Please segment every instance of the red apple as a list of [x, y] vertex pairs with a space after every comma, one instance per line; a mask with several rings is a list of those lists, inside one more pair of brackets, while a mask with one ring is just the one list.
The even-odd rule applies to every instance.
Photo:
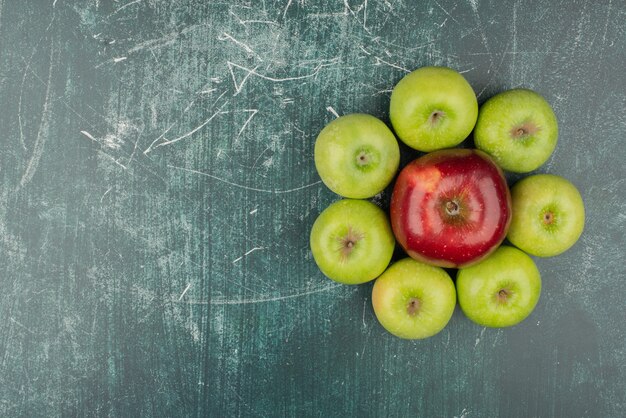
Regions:
[[511, 195], [502, 171], [487, 154], [479, 150], [461, 149], [449, 149], [430, 153], [415, 160], [406, 166], [398, 176], [391, 199], [391, 224], [397, 240], [408, 254], [416, 260], [443, 267], [464, 267], [479, 262], [495, 250], [506, 236], [511, 219]]

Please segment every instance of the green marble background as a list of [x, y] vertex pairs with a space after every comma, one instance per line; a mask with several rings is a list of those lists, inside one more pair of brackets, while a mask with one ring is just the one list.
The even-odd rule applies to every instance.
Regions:
[[[626, 415], [626, 342], [624, 272], [626, 171], [624, 167], [626, 131], [626, 4], [622, 1], [505, 2], [490, 0], [203, 1], [199, 0], [0, 0], [0, 416], [229, 416], [620, 417]], [[387, 120], [390, 89], [407, 71], [425, 65], [448, 65], [464, 73], [482, 102], [501, 90], [522, 86], [538, 90], [553, 105], [561, 126], [560, 142], [553, 157], [538, 171], [564, 175], [580, 188], [589, 212], [585, 232], [578, 244], [561, 257], [537, 260], [545, 285], [537, 310], [523, 324], [507, 330], [484, 329], [468, 321], [458, 309], [446, 330], [428, 341], [406, 342], [387, 334], [374, 318], [370, 299], [371, 285], [342, 287], [321, 276], [308, 249], [308, 232], [318, 213], [337, 198], [319, 182], [311, 155], [317, 132], [338, 113], [367, 112]], [[418, 155], [403, 148], [404, 162]], [[385, 207], [387, 192], [376, 200]]]

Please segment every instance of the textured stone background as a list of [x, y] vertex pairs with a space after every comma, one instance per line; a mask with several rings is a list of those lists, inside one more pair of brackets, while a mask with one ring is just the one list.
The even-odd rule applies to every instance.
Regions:
[[[0, 0], [0, 416], [389, 416], [526, 417], [533, 416], [592, 417], [625, 416], [626, 328], [624, 321], [624, 229], [626, 98], [626, 6], [623, 1], [504, 2], [495, 0], [355, 1], [48, 0]], [[545, 285], [537, 310], [521, 325], [501, 331], [474, 326], [457, 310], [448, 327], [436, 337], [420, 342], [401, 341], [386, 333], [374, 318], [370, 299], [371, 285], [341, 287], [320, 275], [308, 249], [308, 234], [315, 217], [336, 197], [319, 182], [311, 155], [317, 132], [337, 114], [367, 112], [386, 120], [391, 87], [408, 71], [424, 65], [448, 65], [465, 74], [482, 102], [499, 91], [520, 86], [536, 89], [553, 104], [562, 132], [554, 157], [538, 171], [564, 175], [580, 188], [589, 212], [585, 232], [579, 243], [563, 256], [538, 261]], [[403, 148], [404, 162], [418, 155]], [[376, 199], [385, 207], [387, 192]]]

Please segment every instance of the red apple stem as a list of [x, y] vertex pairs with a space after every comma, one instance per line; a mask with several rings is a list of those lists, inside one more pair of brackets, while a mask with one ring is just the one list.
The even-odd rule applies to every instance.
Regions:
[[459, 205], [457, 202], [453, 201], [450, 201], [446, 202], [445, 207], [447, 214], [453, 216], [459, 214], [460, 210]]

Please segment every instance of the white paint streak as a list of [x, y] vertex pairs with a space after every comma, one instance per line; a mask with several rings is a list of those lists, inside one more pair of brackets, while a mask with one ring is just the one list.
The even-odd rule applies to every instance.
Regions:
[[120, 149], [121, 147], [124, 143], [124, 141], [113, 134], [109, 134], [102, 138], [102, 143], [105, 147], [116, 150]]
[[407, 69], [396, 64], [391, 63], [382, 59], [379, 57], [373, 57], [376, 59], [376, 63], [373, 65], [377, 65], [384, 64], [390, 66], [390, 67], [398, 69], [403, 71], [407, 73], [410, 73], [410, 70]]
[[490, 48], [489, 48], [485, 31], [482, 25], [480, 16], [478, 11], [478, 7], [477, 0], [467, 0], [469, 1], [475, 18], [477, 23], [483, 44], [487, 52], [491, 53]]
[[484, 334], [486, 330], [486, 329], [484, 326], [480, 333], [478, 338], [476, 338], [475, 343], [475, 347], [473, 348], [476, 348], [480, 342], [480, 341]]
[[492, 57], [495, 55], [552, 55], [558, 55], [558, 52], [550, 51], [518, 51], [514, 52], [510, 51], [506, 51], [502, 52], [494, 53], [487, 52], [469, 53], [463, 54], [470, 56], [488, 56]]
[[[452, 15], [452, 14], [442, 6], [435, 0], [434, 1], [434, 2], [447, 16], [455, 22], [460, 25], [460, 24]], [[442, 27], [443, 25], [443, 24], [439, 26]], [[444, 22], [445, 24], [445, 21]]]
[[265, 193], [280, 194], [290, 193], [314, 186], [320, 184], [321, 180], [313, 183], [298, 187], [290, 189], [284, 190], [273, 190], [250, 187], [235, 183], [210, 174], [195, 170], [171, 165], [166, 165], [171, 168], [188, 172], [211, 178], [234, 187], [241, 188], [241, 189]]
[[263, 247], [254, 247], [241, 256], [232, 261], [233, 264], [238, 262], [242, 260], [243, 258], [256, 251], [262, 250], [266, 249]]
[[366, 308], [367, 299], [365, 299], [363, 305], [362, 322], [364, 328], [366, 328], [365, 316]]
[[287, 12], [292, 3], [292, 0], [288, 0], [288, 2], [284, 10], [283, 14], [282, 16], [284, 20], [286, 16], [286, 14]]
[[374, 94], [373, 93], [373, 97], [375, 95], [386, 94], [390, 93], [394, 90], [392, 89], [383, 89], [378, 91]]
[[51, 111], [50, 110], [52, 77], [54, 66], [54, 43], [52, 39], [50, 46], [50, 59], [48, 73], [48, 77], [42, 112], [42, 116], [36, 139], [31, 156], [24, 173], [16, 190], [18, 190], [28, 184], [32, 179], [38, 167], [46, 143], [50, 134]]
[[516, 64], [517, 42], [517, 3], [514, 3], [513, 6], [512, 30], [512, 38], [513, 36], [512, 44], [512, 48], [513, 60], [511, 66], [511, 71], [513, 72], [516, 67], [515, 62]]
[[[146, 155], [154, 148], [156, 143], [162, 139], [172, 128], [178, 124], [178, 121], [173, 123], [158, 137], [142, 152]], [[186, 114], [189, 109], [193, 106], [197, 99], [198, 98], [194, 98], [184, 110], [182, 115]], [[226, 90], [214, 101], [213, 105], [215, 105], [227, 91]]]
[[241, 128], [238, 133], [237, 138], [239, 138], [242, 133], [245, 129], [253, 117], [258, 113], [258, 109], [245, 109], [244, 112], [249, 112], [251, 113], [249, 117], [247, 118], [245, 122]]
[[230, 40], [236, 44], [242, 47], [250, 56], [254, 55], [255, 56], [260, 60], [258, 61], [263, 61], [261, 57], [248, 45], [236, 39], [231, 35], [225, 32], [224, 32], [222, 36], [218, 37], [218, 40], [224, 41], [225, 40]]
[[0, 30], [1, 28], [2, 16], [2, 12], [4, 0], [0, 0]]
[[101, 203], [103, 203], [103, 201], [105, 197], [113, 188], [114, 187], [109, 187], [102, 196], [100, 202]]
[[[34, 335], [36, 333], [29, 328], [24, 325], [23, 324], [12, 317], [10, 317], [9, 320], [25, 330]], [[0, 5], [1, 7], [1, 3]]]
[[178, 301], [182, 300], [182, 299], [190, 288], [191, 288], [191, 283], [189, 283], [183, 291], [178, 299]]
[[84, 131], [80, 131], [83, 135], [95, 142], [108, 148], [116, 150], [121, 148], [124, 142], [124, 141], [120, 139], [116, 136], [112, 134], [108, 134], [101, 140], [96, 139], [95, 137], [88, 132], [83, 130]]
[[[153, 39], [147, 40], [136, 45], [128, 50], [126, 54], [130, 56], [135, 53], [148, 49], [153, 53], [153, 49], [158, 49], [168, 45], [176, 41], [179, 36], [187, 33], [197, 29], [197, 28], [207, 26], [207, 24], [195, 24], [187, 27], [179, 32], [172, 32], [169, 34], [162, 37]], [[112, 59], [103, 62], [95, 66], [96, 70], [97, 69], [109, 63], [114, 62], [114, 60]]]
[[134, 0], [124, 5], [117, 9], [108, 16], [112, 16], [116, 14], [130, 6], [140, 2], [144, 0]]
[[606, 43], [606, 38], [608, 27], [609, 20], [611, 15], [612, 1], [613, 0], [609, 0], [609, 3], [607, 9], [607, 15], [603, 33], [602, 42], [603, 47]]
[[268, 24], [276, 26], [280, 26], [277, 22], [266, 20], [244, 20], [242, 19], [236, 14], [231, 10], [229, 10], [229, 14], [230, 14], [235, 17], [235, 18], [238, 22], [240, 24], [247, 28], [248, 24], [252, 23], [261, 24]]
[[[204, 127], [214, 119], [217, 115], [222, 114], [221, 109], [229, 102], [227, 101], [221, 105], [215, 113], [214, 113], [206, 120], [201, 124], [185, 134], [171, 140], [167, 140], [154, 146], [155, 149], [159, 147], [173, 144], [182, 140], [189, 137]], [[149, 151], [147, 150], [143, 152], [145, 154]], [[152, 146], [148, 147], [151, 148]]]
[[[20, 140], [24, 150], [27, 150], [23, 131], [22, 114], [22, 108], [23, 92], [27, 73], [31, 74], [42, 83], [42, 85], [46, 86], [46, 83], [35, 73], [29, 68], [35, 55], [41, 42], [42, 42], [53, 23], [55, 18], [54, 13], [50, 22], [46, 28], [44, 34], [33, 48], [30, 56], [26, 64], [22, 79], [20, 90], [20, 94], [18, 104], [18, 122], [20, 133]], [[0, 19], [2, 10], [3, 0], [0, 0]], [[1, 18], [0, 23], [1, 25]]]
[[365, 0], [363, 4], [364, 5], [363, 8], [364, 12], [363, 13], [363, 27], [367, 32], [366, 22], [367, 24], [367, 12], [368, 0]]
[[254, 169], [259, 161], [267, 151], [271, 149], [271, 146], [268, 146], [261, 152], [255, 160], [252, 166], [252, 169]]
[[138, 136], [135, 142], [133, 150], [131, 154], [127, 163], [127, 165], [130, 165], [136, 153], [138, 147], [139, 137], [140, 136]]
[[127, 53], [130, 54], [141, 51], [145, 49], [157, 49], [168, 45], [176, 40], [180, 34], [177, 31], [163, 37], [147, 40], [136, 45], [128, 50]]
[[454, 416], [454, 418], [465, 418], [469, 416], [470, 411], [466, 409], [468, 408], [463, 408], [460, 415], [458, 416]]
[[[234, 96], [238, 95], [242, 88], [245, 83], [250, 76], [258, 67], [258, 66], [251, 70], [241, 66], [239, 66], [230, 62], [227, 62], [228, 68], [235, 88], [235, 92]], [[247, 73], [238, 84], [233, 70], [233, 66], [248, 71]]]
[[[227, 63], [236, 91], [234, 95], [235, 96], [239, 93], [250, 76], [253, 75], [262, 79], [274, 82], [282, 82], [300, 80], [316, 76], [322, 68], [338, 63], [338, 58], [334, 58], [327, 63], [321, 63], [309, 74], [299, 76], [280, 78], [265, 75], [257, 72], [258, 66], [252, 69], [227, 61]], [[238, 84], [235, 76], [233, 68], [237, 68], [246, 72], [246, 75]]]
[[311, 19], [323, 19], [327, 18], [332, 19], [337, 19], [338, 17], [347, 16], [347, 12], [344, 8], [344, 12], [322, 13], [311, 13], [306, 15], [306, 18]]
[[338, 118], [340, 117], [338, 113], [336, 111], [332, 106], [328, 106], [327, 108], [326, 106], [326, 110], [333, 114], [336, 118]]
[[97, 143], [99, 143], [99, 141], [92, 135], [88, 132], [83, 130], [79, 132], [82, 134], [93, 141]]
[[263, 24], [267, 24], [276, 26], [280, 26], [280, 24], [274, 21], [264, 20], [244, 20], [240, 22], [243, 23], [245, 25], [249, 23]]
[[124, 165], [120, 163], [120, 162], [110, 155], [100, 150], [98, 150], [100, 154], [101, 154], [113, 161], [115, 164], [119, 166], [125, 170], [127, 170], [127, 167]]
[[[480, 98], [493, 81], [495, 74], [499, 72], [501, 67], [507, 54], [506, 48], [507, 49], [508, 48], [508, 44], [506, 45], [504, 53], [501, 54], [501, 58], [499, 63], [490, 77], [488, 81], [482, 89], [477, 95], [477, 98]], [[490, 61], [491, 63], [489, 68], [487, 72], [489, 73], [493, 67], [494, 63], [491, 54], [490, 55]]]
[[207, 301], [189, 301], [183, 302], [188, 304], [209, 305], [240, 305], [262, 303], [272, 302], [298, 298], [331, 290], [340, 287], [344, 286], [340, 284], [334, 284], [321, 288], [310, 290], [288, 295], [272, 296], [248, 299], [218, 299]]
[[[367, 0], [363, 0], [365, 1], [357, 8], [359, 9], [353, 10], [350, 6], [348, 0], [344, 0], [344, 15], [350, 14], [361, 24], [363, 28], [367, 33], [371, 35], [371, 31], [366, 27], [367, 13]], [[364, 14], [363, 20], [362, 22], [356, 14], [362, 10]]]

